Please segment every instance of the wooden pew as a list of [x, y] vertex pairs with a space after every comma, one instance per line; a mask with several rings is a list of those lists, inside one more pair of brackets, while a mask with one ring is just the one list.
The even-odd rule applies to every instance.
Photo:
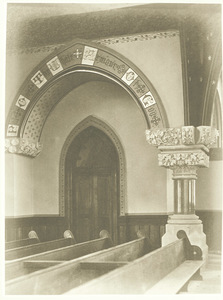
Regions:
[[105, 249], [112, 246], [112, 242], [108, 233], [105, 229], [100, 232], [100, 238], [98, 239], [69, 246], [67, 246], [56, 249], [33, 255], [25, 257], [10, 261], [6, 261], [5, 266], [5, 277], [6, 281], [21, 276], [37, 271], [41, 269], [50, 267], [61, 263], [65, 261], [71, 260], [87, 254]]
[[178, 236], [179, 240], [152, 252], [123, 267], [110, 272], [107, 274], [69, 291], [65, 295], [78, 294], [147, 294], [151, 295], [156, 294], [176, 294], [181, 290], [186, 288], [188, 283], [191, 279], [201, 280], [200, 269], [204, 263], [202, 259], [202, 252], [199, 247], [190, 245], [190, 243], [184, 231], [179, 231]]
[[35, 244], [40, 242], [37, 233], [34, 231], [30, 231], [28, 234], [28, 238], [26, 239], [18, 240], [7, 242], [5, 244], [5, 250], [7, 250], [24, 246]]
[[46, 269], [35, 272], [31, 274], [22, 276], [18, 278], [6, 282], [6, 295], [16, 295], [22, 294], [25, 295], [53, 295], [62, 294], [73, 288], [113, 270], [117, 268], [121, 268], [136, 259], [148, 253], [151, 248], [148, 239], [139, 235], [138, 239], [133, 241], [90, 254], [82, 256], [76, 259], [53, 266]]
[[75, 244], [76, 242], [72, 233], [69, 229], [64, 232], [64, 238], [46, 242], [38, 243], [39, 244], [30, 245], [22, 247], [10, 249], [5, 251], [5, 260], [12, 260], [32, 255], [51, 250]]

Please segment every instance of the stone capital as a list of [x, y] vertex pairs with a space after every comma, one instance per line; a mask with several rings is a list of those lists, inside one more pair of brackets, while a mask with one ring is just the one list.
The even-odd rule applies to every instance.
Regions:
[[17, 154], [23, 155], [31, 157], [35, 157], [41, 152], [42, 146], [40, 143], [35, 143], [23, 138], [18, 138], [12, 137], [14, 138], [6, 138], [5, 141], [5, 151], [6, 153]]
[[191, 126], [184, 126], [177, 128], [170, 128], [156, 129], [146, 130], [146, 139], [149, 144], [157, 147], [162, 146], [193, 145], [203, 145], [208, 148], [212, 147], [217, 141], [219, 135], [218, 130], [212, 127], [208, 126], [201, 126], [197, 127]]
[[156, 146], [161, 152], [158, 156], [158, 160], [159, 166], [169, 168], [175, 170], [174, 174], [178, 173], [182, 175], [185, 171], [185, 175], [189, 175], [190, 171], [192, 171], [192, 176], [194, 173], [196, 168], [201, 167], [209, 167], [209, 155], [208, 157], [209, 148], [217, 142], [218, 132], [216, 129], [209, 126], [200, 126], [196, 128], [192, 126], [184, 126], [179, 128], [167, 128], [155, 130], [153, 129], [146, 131], [146, 136], [147, 142], [151, 145]]
[[173, 150], [161, 152], [158, 156], [158, 160], [159, 166], [163, 166], [164, 167], [173, 169], [177, 167], [178, 169], [181, 167], [185, 168], [186, 167], [191, 166], [204, 167], [208, 167], [209, 165], [209, 158], [207, 154], [202, 150], [192, 151], [186, 151], [183, 149], [179, 149], [177, 150]]

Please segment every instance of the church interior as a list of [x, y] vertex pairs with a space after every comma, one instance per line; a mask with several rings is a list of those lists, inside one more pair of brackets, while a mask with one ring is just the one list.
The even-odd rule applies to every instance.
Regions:
[[[16, 244], [17, 253], [25, 247], [22, 241], [29, 239], [36, 240], [35, 245], [62, 240], [72, 240], [75, 245], [66, 244], [66, 249], [99, 239], [105, 241], [108, 249], [93, 247], [90, 254], [84, 250], [81, 254], [84, 260], [81, 264], [90, 280], [85, 289], [81, 286], [73, 292], [102, 291], [101, 282], [109, 282], [107, 290], [112, 292], [111, 275], [123, 276], [125, 270], [141, 278], [144, 255], [150, 257], [151, 270], [162, 270], [161, 263], [156, 268], [153, 261], [160, 262], [166, 254], [169, 267], [177, 247], [191, 247], [185, 258], [195, 260], [197, 271], [201, 261], [208, 266], [209, 259], [220, 264], [222, 247], [222, 57], [221, 4], [198, 4], [150, 3], [146, 4], [32, 3], [7, 3], [6, 64], [5, 113], [5, 245]], [[24, 263], [29, 270], [15, 278], [11, 275], [21, 268], [21, 255], [6, 261], [6, 294], [21, 294], [32, 285], [36, 288], [30, 294], [62, 294], [74, 288], [71, 282], [63, 289], [72, 276], [71, 265], [82, 258], [72, 259], [69, 266], [67, 259], [50, 259], [45, 265], [38, 254], [31, 252], [34, 256]], [[140, 285], [134, 276], [126, 276], [119, 291], [126, 293], [124, 286], [128, 285], [129, 293], [145, 293], [150, 287], [143, 278]], [[34, 275], [43, 272], [38, 278], [49, 278], [48, 289], [51, 284], [50, 269], [61, 283], [44, 292], [40, 284], [33, 284]], [[104, 279], [93, 287], [92, 274], [93, 266]], [[116, 264], [111, 262], [113, 255], [108, 251], [116, 251]], [[209, 281], [214, 294], [215, 282]], [[37, 266], [42, 269], [30, 274]], [[91, 256], [91, 261], [86, 261], [86, 254]], [[25, 277], [27, 283], [17, 283]], [[182, 235], [185, 244], [179, 245]], [[63, 264], [67, 271], [60, 273]], [[122, 258], [131, 252], [131, 258]], [[106, 268], [110, 271], [104, 275]], [[109, 259], [103, 257], [107, 253]]]

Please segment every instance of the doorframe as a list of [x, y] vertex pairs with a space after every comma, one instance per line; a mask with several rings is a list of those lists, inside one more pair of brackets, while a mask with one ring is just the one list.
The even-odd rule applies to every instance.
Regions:
[[66, 159], [68, 152], [70, 146], [74, 139], [85, 129], [91, 126], [95, 127], [102, 131], [109, 137], [117, 151], [119, 164], [119, 216], [125, 216], [127, 209], [127, 205], [126, 196], [127, 192], [126, 173], [126, 161], [123, 147], [118, 136], [113, 128], [112, 128], [104, 121], [92, 115], [90, 115], [75, 126], [68, 136], [64, 144], [62, 149], [60, 158], [59, 175], [59, 212], [61, 216], [66, 218], [68, 228], [70, 229], [72, 218], [71, 207], [72, 195], [70, 195], [69, 186], [66, 186]]

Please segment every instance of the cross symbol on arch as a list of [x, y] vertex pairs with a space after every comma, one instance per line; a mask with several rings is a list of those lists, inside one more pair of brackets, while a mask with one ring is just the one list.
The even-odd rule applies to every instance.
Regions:
[[151, 122], [157, 126], [158, 125], [160, 120], [161, 120], [159, 117], [155, 116], [153, 116]]
[[79, 52], [79, 49], [77, 49], [76, 52], [73, 53], [73, 55], [75, 55], [78, 60], [80, 54], [81, 56], [82, 54], [82, 52]]

